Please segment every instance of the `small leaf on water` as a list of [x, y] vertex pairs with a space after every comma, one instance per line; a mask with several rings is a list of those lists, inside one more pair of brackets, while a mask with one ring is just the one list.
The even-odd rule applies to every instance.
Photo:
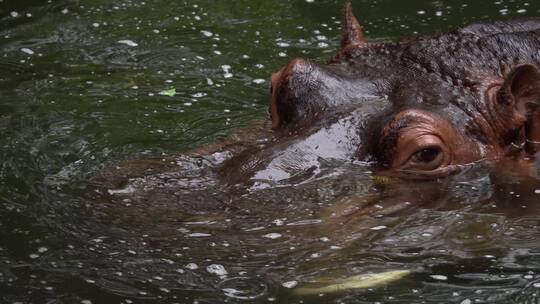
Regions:
[[175, 88], [171, 88], [171, 89], [164, 90], [159, 92], [159, 95], [165, 96], [174, 97], [177, 93]]
[[372, 179], [375, 186], [385, 186], [389, 185], [392, 181], [393, 180], [389, 177], [385, 176], [373, 176]]

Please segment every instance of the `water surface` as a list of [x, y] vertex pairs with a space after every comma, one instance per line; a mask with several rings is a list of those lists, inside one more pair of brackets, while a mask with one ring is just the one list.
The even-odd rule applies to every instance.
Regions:
[[[0, 294], [2, 303], [210, 303], [228, 302], [327, 303], [537, 303], [540, 284], [540, 214], [538, 208], [540, 181], [514, 175], [511, 168], [494, 172], [483, 165], [444, 181], [403, 185], [376, 183], [367, 164], [343, 164], [326, 160], [317, 173], [259, 187], [232, 197], [213, 178], [210, 166], [219, 159], [201, 160], [180, 156], [195, 148], [218, 141], [234, 131], [265, 119], [269, 100], [269, 75], [298, 55], [324, 62], [336, 51], [340, 41], [342, 1], [213, 0], [173, 1], [152, 0], [142, 1], [20, 1], [0, 0]], [[396, 40], [402, 37], [445, 31], [468, 23], [540, 15], [540, 4], [533, 1], [476, 0], [440, 1], [361, 0], [352, 2], [370, 40]], [[130, 159], [176, 159], [179, 167], [162, 174], [149, 174], [138, 182], [153, 185], [146, 196], [133, 198], [127, 189], [97, 189], [93, 180], [97, 173]], [[294, 288], [325, 276], [329, 281], [363, 273], [408, 269], [412, 274], [397, 282], [383, 287], [322, 295], [298, 296]], [[366, 217], [360, 207], [368, 201], [381, 208], [380, 216]], [[403, 207], [393, 213], [391, 206]]]

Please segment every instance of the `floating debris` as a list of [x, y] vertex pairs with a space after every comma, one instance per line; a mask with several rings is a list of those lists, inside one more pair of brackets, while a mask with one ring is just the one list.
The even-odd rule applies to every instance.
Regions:
[[296, 281], [288, 281], [283, 283], [282, 282], [282, 286], [286, 288], [293, 288], [297, 286], [298, 284], [298, 282]]
[[393, 180], [389, 177], [385, 176], [373, 176], [371, 177], [374, 185], [382, 187], [383, 186], [388, 186], [392, 181]]
[[[299, 295], [327, 294], [353, 289], [363, 289], [376, 287], [396, 281], [410, 274], [410, 270], [395, 270], [379, 273], [359, 275], [340, 280], [336, 280], [334, 284], [318, 287], [304, 287], [295, 289], [295, 293]], [[311, 284], [316, 284], [321, 282], [314, 282]]]
[[174, 97], [177, 93], [175, 88], [170, 88], [172, 89], [167, 89], [159, 92], [158, 94], [164, 96]]
[[118, 42], [118, 43], [127, 45], [131, 47], [137, 47], [138, 45], [137, 43], [131, 40], [120, 40], [116, 42]]

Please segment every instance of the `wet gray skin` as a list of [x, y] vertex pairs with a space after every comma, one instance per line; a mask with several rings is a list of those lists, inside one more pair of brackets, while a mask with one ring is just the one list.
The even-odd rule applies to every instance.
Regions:
[[[538, 200], [540, 187], [537, 161], [520, 157], [480, 163], [443, 178], [419, 181], [381, 177], [382, 162], [369, 144], [385, 117], [400, 109], [393, 106], [399, 98], [405, 107], [428, 95], [426, 108], [459, 124], [470, 118], [458, 107], [444, 103], [453, 93], [442, 83], [413, 78], [394, 95], [373, 93], [371, 85], [334, 66], [332, 73], [342, 81], [325, 83], [330, 87], [345, 89], [362, 85], [361, 93], [316, 94], [353, 103], [341, 108], [317, 106], [289, 128], [273, 131], [268, 117], [270, 76], [296, 57], [309, 58], [320, 67], [340, 49], [342, 1], [218, 1], [74, 2], [2, 1], [0, 9], [0, 302], [46, 303], [300, 303], [533, 303], [537, 302], [539, 234]], [[425, 1], [382, 1], [373, 2], [353, 1], [369, 42], [394, 41], [424, 33], [445, 32], [478, 21], [490, 21], [537, 15], [540, 8], [535, 2]], [[320, 295], [298, 295], [295, 290], [322, 278], [329, 284], [351, 276], [405, 269], [413, 273], [387, 286]], [[175, 87], [175, 97], [158, 94]]]

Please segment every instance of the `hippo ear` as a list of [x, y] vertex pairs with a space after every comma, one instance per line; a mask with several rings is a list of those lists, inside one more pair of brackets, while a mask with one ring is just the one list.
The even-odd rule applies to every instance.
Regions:
[[363, 29], [354, 15], [352, 9], [352, 5], [350, 2], [346, 2], [344, 10], [344, 32], [343, 37], [341, 43], [341, 47], [345, 48], [352, 45], [360, 45], [365, 43], [365, 37], [364, 39]]
[[514, 68], [510, 74], [506, 78], [502, 86], [497, 93], [496, 97], [499, 104], [507, 106], [513, 106], [515, 110], [517, 110], [519, 114], [526, 115], [529, 113], [529, 109], [532, 107], [536, 108], [540, 103], [540, 71], [533, 65], [525, 64]]
[[[500, 106], [498, 111], [502, 116], [506, 117], [506, 121], [511, 123], [507, 126], [507, 130], [524, 127], [524, 133], [526, 140], [526, 148], [531, 154], [540, 151], [540, 72], [536, 66], [528, 64], [524, 64], [513, 69], [511, 73], [507, 76], [502, 86], [498, 91], [496, 95], [497, 102]], [[512, 135], [508, 138], [512, 139]]]

